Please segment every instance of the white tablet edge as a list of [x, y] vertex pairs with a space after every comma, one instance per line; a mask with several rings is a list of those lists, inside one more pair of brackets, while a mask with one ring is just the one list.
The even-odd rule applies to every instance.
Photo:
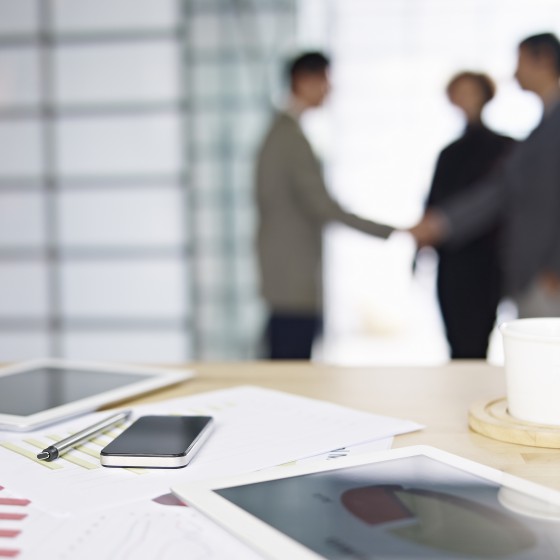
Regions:
[[74, 361], [52, 358], [46, 358], [22, 362], [0, 368], [0, 376], [8, 375], [42, 367], [55, 367], [69, 369], [77, 369], [134, 374], [143, 373], [151, 376], [147, 379], [137, 381], [130, 385], [108, 391], [30, 415], [24, 416], [0, 414], [0, 430], [17, 431], [27, 431], [39, 428], [51, 423], [72, 417], [82, 413], [93, 411], [103, 406], [133, 397], [189, 379], [195, 375], [194, 371], [131, 365], [97, 362]]
[[560, 492], [518, 477], [430, 446], [419, 445], [337, 459], [335, 463], [327, 462], [290, 466], [283, 466], [234, 477], [172, 486], [171, 491], [188, 505], [200, 511], [252, 547], [269, 558], [280, 560], [287, 558], [294, 560], [315, 560], [324, 558], [222, 497], [213, 491], [225, 488], [342, 469], [385, 461], [421, 455], [437, 460], [516, 492], [533, 497], [560, 508]]

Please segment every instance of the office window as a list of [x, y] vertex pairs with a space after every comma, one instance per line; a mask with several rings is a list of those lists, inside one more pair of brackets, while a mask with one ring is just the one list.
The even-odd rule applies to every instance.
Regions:
[[224, 36], [226, 25], [222, 18], [216, 17], [215, 9], [226, 8], [224, 3], [220, 6], [213, 6], [209, 3], [208, 9], [205, 11], [201, 5], [192, 4], [193, 15], [196, 17], [196, 24], [189, 27], [192, 44], [198, 48], [207, 51], [210, 49], [214, 50], [223, 44]]
[[178, 6], [176, 0], [54, 0], [54, 23], [56, 31], [61, 32], [113, 31], [168, 30], [177, 24]]
[[49, 301], [47, 289], [47, 268], [41, 260], [36, 262], [24, 262], [10, 261], [0, 264], [0, 316], [4, 319], [14, 319], [16, 324], [21, 319], [36, 319], [42, 322], [49, 314]]
[[[0, 0], [0, 265], [3, 273], [0, 282], [0, 360], [44, 355], [135, 361], [182, 361], [194, 358], [252, 357], [259, 326], [260, 309], [253, 269], [251, 174], [250, 156], [269, 111], [274, 82], [270, 76], [293, 42], [294, 0], [268, 0], [256, 3], [186, 0]], [[8, 347], [6, 340], [19, 342]]]
[[13, 46], [0, 51], [0, 110], [4, 109], [31, 106], [36, 108], [40, 100], [39, 65], [39, 49], [34, 46], [19, 47]]
[[12, 332], [7, 333], [2, 330], [0, 333], [0, 353], [2, 360], [8, 362], [28, 360], [31, 357], [39, 357], [48, 356], [50, 352], [49, 336], [46, 326], [39, 328], [33, 325], [33, 332], [30, 333], [30, 327], [26, 325], [14, 331], [14, 326], [10, 327]]
[[58, 211], [60, 218], [59, 231], [61, 247], [82, 246], [86, 247], [97, 246], [111, 247], [128, 246], [137, 248], [166, 246], [179, 249], [183, 231], [183, 199], [177, 186], [155, 185], [149, 188], [107, 189], [65, 189], [60, 193]]
[[2, 158], [0, 158], [0, 177], [10, 179], [17, 177], [37, 177], [43, 175], [45, 163], [42, 145], [42, 137], [41, 122], [33, 118], [22, 118], [20, 119], [7, 119], [0, 122], [0, 145], [2, 149]]
[[0, 0], [0, 36], [5, 35], [15, 35], [36, 32], [38, 25], [38, 11], [37, 0]]
[[62, 175], [94, 175], [157, 174], [178, 174], [181, 167], [179, 136], [179, 125], [176, 115], [108, 117], [96, 118], [65, 119], [60, 123], [57, 131], [60, 148], [58, 163], [58, 172]]
[[142, 262], [123, 262], [119, 259], [115, 261], [95, 260], [88, 262], [64, 262], [61, 267], [62, 283], [62, 314], [69, 319], [76, 317], [101, 318], [114, 318], [114, 322], [144, 318], [168, 318], [179, 319], [185, 316], [186, 310], [185, 294], [188, 290], [186, 275], [179, 259], [162, 259], [154, 260], [142, 259]]
[[63, 354], [70, 359], [91, 360], [99, 360], [101, 356], [108, 355], [114, 360], [137, 363], [151, 363], [155, 364], [184, 362], [186, 355], [191, 357], [193, 350], [189, 347], [185, 348], [185, 338], [178, 328], [160, 326], [152, 331], [147, 328], [127, 330], [123, 328], [113, 331], [105, 328], [100, 332], [91, 327], [87, 328], [87, 332], [81, 332], [75, 327], [64, 336]]
[[170, 38], [162, 40], [145, 41], [111, 44], [62, 45], [55, 50], [56, 80], [56, 103], [61, 104], [99, 103], [130, 104], [131, 99], [138, 103], [148, 103], [177, 102], [179, 97], [178, 47], [176, 39]]
[[19, 192], [15, 189], [0, 193], [0, 248], [19, 247], [37, 248], [44, 247], [45, 216], [44, 203], [44, 193], [33, 191], [25, 191]]
[[[334, 88], [328, 105], [323, 112], [321, 127], [310, 118], [309, 126], [326, 161], [332, 191], [346, 207], [357, 213], [400, 226], [412, 225], [420, 216], [439, 151], [462, 132], [463, 121], [446, 100], [445, 86], [451, 76], [462, 68], [487, 71], [497, 80], [498, 94], [487, 108], [484, 119], [493, 129], [522, 139], [540, 119], [540, 107], [533, 95], [522, 92], [513, 79], [518, 41], [531, 34], [550, 31], [560, 34], [560, 6], [552, 0], [529, 2], [518, 0], [375, 0], [350, 0], [326, 2], [310, 0], [301, 4], [300, 43], [327, 48], [333, 57], [332, 79]], [[448, 358], [434, 292], [434, 262], [425, 260], [418, 271], [426, 275], [413, 281], [410, 275], [414, 249], [397, 239], [383, 243], [342, 228], [331, 231], [326, 254], [328, 327], [334, 344], [326, 345], [326, 359], [348, 363], [438, 362]]]
[[[135, 360], [139, 353], [132, 351], [134, 336], [153, 341], [143, 345], [142, 359], [161, 358], [186, 360], [192, 352], [188, 273], [188, 254], [185, 140], [182, 136], [185, 109], [180, 77], [180, 6], [176, 0], [71, 0], [0, 1], [0, 167], [0, 326], [3, 340], [20, 340], [13, 353], [0, 344], [1, 359], [50, 355], [97, 358]], [[122, 346], [110, 342], [122, 339]]]
[[277, 79], [285, 57], [292, 53], [295, 27], [295, 3], [290, 0], [265, 0], [253, 3], [231, 3], [217, 0], [187, 2], [185, 34], [186, 46], [185, 89], [190, 108], [186, 137], [198, 139], [187, 146], [192, 192], [192, 230], [194, 294], [195, 309], [193, 315], [200, 328], [198, 342], [201, 358], [247, 358], [256, 356], [262, 324], [262, 311], [256, 282], [247, 283], [254, 268], [254, 231], [248, 232], [254, 222], [252, 159], [271, 112], [273, 95], [278, 89]]

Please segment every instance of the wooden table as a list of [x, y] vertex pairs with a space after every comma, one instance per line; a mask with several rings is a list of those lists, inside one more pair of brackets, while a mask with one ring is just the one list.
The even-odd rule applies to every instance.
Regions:
[[505, 396], [504, 369], [488, 365], [481, 361], [457, 361], [444, 366], [426, 367], [344, 367], [296, 362], [194, 363], [186, 366], [197, 371], [198, 376], [194, 379], [136, 400], [136, 404], [248, 384], [324, 400], [369, 412], [406, 418], [427, 425], [423, 431], [396, 437], [393, 447], [421, 444], [431, 445], [556, 489], [560, 490], [560, 450], [528, 447], [499, 442], [472, 432], [468, 429], [467, 416], [470, 405], [477, 400]]

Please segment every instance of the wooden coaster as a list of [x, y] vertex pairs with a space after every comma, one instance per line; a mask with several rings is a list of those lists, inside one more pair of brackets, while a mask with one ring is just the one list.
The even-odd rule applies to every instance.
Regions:
[[513, 417], [508, 413], [506, 397], [487, 401], [476, 402], [469, 410], [469, 426], [474, 431], [496, 440], [535, 447], [560, 448], [560, 426], [544, 425], [522, 421]]

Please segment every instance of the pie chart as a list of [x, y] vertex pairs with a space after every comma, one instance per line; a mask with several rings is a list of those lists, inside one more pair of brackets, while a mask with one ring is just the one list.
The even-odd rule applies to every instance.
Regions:
[[388, 533], [398, 538], [440, 551], [465, 555], [481, 558], [499, 558], [524, 551], [535, 545], [536, 540], [532, 532], [524, 525], [513, 517], [493, 508], [471, 500], [442, 492], [395, 485], [378, 485], [353, 488], [344, 492], [341, 496], [341, 503], [350, 514], [364, 523], [373, 527], [386, 526]]

